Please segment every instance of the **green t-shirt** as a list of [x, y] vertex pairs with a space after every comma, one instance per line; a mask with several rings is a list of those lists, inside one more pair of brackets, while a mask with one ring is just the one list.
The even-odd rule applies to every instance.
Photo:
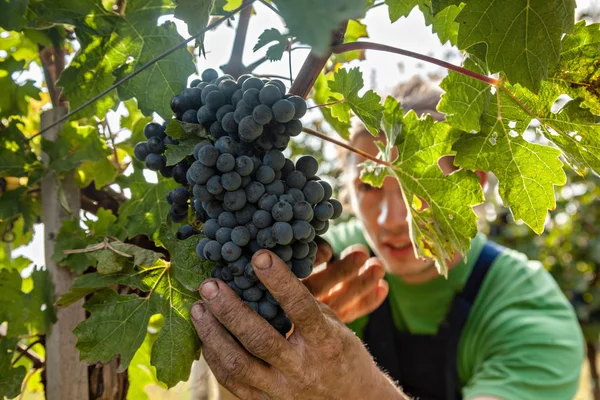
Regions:
[[[482, 396], [492, 396], [504, 399], [534, 400], [571, 399], [578, 390], [581, 367], [585, 356], [583, 336], [573, 309], [551, 276], [539, 262], [529, 260], [521, 253], [508, 249], [498, 256], [481, 287], [459, 341], [457, 365], [464, 400]], [[441, 276], [422, 284], [407, 284], [397, 277], [388, 274], [390, 304], [396, 329], [417, 334], [435, 334], [455, 294], [462, 289], [486, 240], [485, 235], [479, 233], [473, 241], [467, 258], [450, 270], [447, 280]], [[354, 243], [366, 243], [360, 223], [355, 221], [333, 227], [325, 236], [337, 254]], [[348, 325], [360, 337], [369, 317], [365, 316]]]

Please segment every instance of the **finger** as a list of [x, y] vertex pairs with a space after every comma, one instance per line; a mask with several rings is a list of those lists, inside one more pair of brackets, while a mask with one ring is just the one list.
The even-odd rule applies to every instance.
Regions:
[[297, 364], [296, 353], [292, 345], [263, 318], [247, 306], [243, 302], [228, 285], [221, 281], [211, 279], [204, 282], [200, 288], [200, 292], [205, 301], [205, 305], [224, 327], [232, 333], [250, 353], [279, 369], [286, 370]]
[[389, 287], [388, 282], [382, 279], [375, 288], [364, 295], [338, 313], [338, 318], [344, 323], [349, 323], [363, 316], [371, 313], [377, 309], [383, 302], [387, 296], [389, 291]]
[[345, 249], [340, 260], [328, 264], [325, 270], [316, 273], [303, 280], [304, 284], [315, 297], [319, 297], [326, 296], [330, 290], [340, 283], [352, 276], [356, 275], [369, 257], [369, 251], [364, 245], [356, 244]]
[[255, 358], [237, 343], [231, 335], [206, 306], [206, 304], [196, 303], [191, 308], [192, 321], [203, 344], [203, 351], [205, 360], [221, 384], [233, 392], [247, 391], [256, 388], [263, 391], [272, 390], [273, 383], [277, 381], [277, 371], [269, 368], [259, 360]]
[[372, 258], [367, 261], [364, 271], [358, 275], [346, 281], [342, 287], [331, 294], [327, 298], [322, 301], [332, 309], [337, 312], [341, 311], [344, 307], [373, 290], [377, 286], [379, 281], [385, 276], [385, 269], [380, 261], [376, 258]]
[[326, 334], [326, 322], [316, 300], [301, 281], [297, 278], [283, 261], [272, 253], [266, 250], [260, 250], [252, 257], [252, 264], [257, 276], [270, 292], [294, 324], [296, 329], [308, 340], [320, 338]]
[[329, 262], [333, 255], [333, 250], [330, 244], [325, 240], [317, 236], [315, 240], [318, 246], [316, 257], [314, 265], [319, 265], [325, 262]]

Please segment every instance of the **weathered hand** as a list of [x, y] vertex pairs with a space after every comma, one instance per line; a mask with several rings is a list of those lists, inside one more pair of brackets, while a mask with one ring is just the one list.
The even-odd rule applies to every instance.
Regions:
[[294, 330], [287, 340], [256, 313], [242, 302], [224, 282], [212, 279], [205, 281], [199, 290], [204, 300], [193, 305], [191, 312], [194, 324], [203, 343], [204, 357], [219, 382], [237, 396], [243, 399], [295, 399], [406, 398], [376, 366], [372, 358], [360, 341], [335, 315], [328, 307], [318, 302], [282, 261], [271, 252], [262, 249], [254, 255], [252, 262], [257, 276], [277, 300], [294, 325]]
[[343, 251], [339, 260], [330, 261], [332, 253], [330, 245], [324, 241], [320, 241], [315, 266], [327, 262], [324, 270], [315, 273], [303, 280], [304, 283], [316, 299], [328, 305], [337, 315], [342, 322], [348, 323], [377, 309], [388, 295], [388, 284], [384, 279], [385, 269], [378, 258], [369, 258], [369, 250], [364, 245], [354, 245], [347, 248]]

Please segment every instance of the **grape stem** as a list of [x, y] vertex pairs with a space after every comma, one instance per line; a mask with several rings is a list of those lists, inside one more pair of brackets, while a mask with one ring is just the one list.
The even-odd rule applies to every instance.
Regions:
[[302, 130], [307, 133], [344, 148], [354, 153], [381, 165], [392, 168], [392, 164], [386, 161], [381, 160], [361, 150], [346, 143], [342, 142], [330, 137], [323, 133], [309, 128], [304, 127]]
[[333, 46], [331, 51], [336, 54], [357, 50], [372, 50], [383, 51], [403, 55], [431, 63], [470, 77], [488, 84], [498, 87], [500, 86], [500, 80], [474, 72], [462, 67], [428, 56], [422, 54], [399, 48], [382, 44], [369, 42], [353, 42], [349, 43], [345, 43]]

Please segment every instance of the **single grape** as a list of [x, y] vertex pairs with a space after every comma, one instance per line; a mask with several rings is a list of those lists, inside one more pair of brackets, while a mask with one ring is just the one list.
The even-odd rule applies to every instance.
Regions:
[[198, 113], [197, 109], [189, 109], [183, 113], [181, 120], [184, 122], [188, 123], [199, 124], [197, 114]]
[[260, 153], [264, 153], [268, 151], [273, 148], [273, 144], [270, 139], [269, 134], [265, 133], [264, 133], [256, 139], [253, 143], [256, 150]]
[[228, 266], [233, 276], [239, 276], [243, 275], [245, 268], [245, 267], [248, 262], [248, 260], [244, 257], [240, 257], [235, 261], [229, 264]]
[[134, 150], [134, 157], [140, 161], [144, 162], [146, 158], [150, 152], [147, 145], [147, 142], [140, 142], [135, 145]]
[[326, 221], [332, 217], [334, 213], [334, 209], [332, 204], [328, 201], [322, 201], [315, 206], [314, 211], [314, 217], [318, 220], [322, 221]]
[[220, 82], [218, 86], [220, 91], [225, 95], [226, 101], [231, 101], [233, 95], [239, 88], [238, 84], [235, 81], [231, 80], [224, 80]]
[[242, 119], [243, 119], [248, 116], [252, 116], [253, 110], [253, 108], [246, 104], [244, 100], [240, 100], [236, 105], [236, 109], [234, 113], [234, 119], [236, 123], [240, 124]]
[[286, 262], [290, 260], [291, 260], [293, 254], [292, 247], [288, 245], [277, 245], [273, 250], [273, 251], [282, 261]]
[[159, 137], [154, 136], [154, 137], [149, 138], [147, 142], [147, 147], [150, 153], [158, 154], [162, 154], [165, 150], [165, 148], [163, 140]]
[[217, 175], [212, 175], [214, 176], [210, 177], [206, 183], [206, 190], [209, 194], [213, 195], [217, 195], [223, 192], [223, 187], [221, 183], [221, 177]]
[[247, 200], [246, 199], [245, 193], [243, 189], [237, 189], [237, 190], [225, 193], [224, 200], [224, 206], [227, 206], [230, 210], [235, 211], [242, 209], [245, 205]]
[[232, 274], [228, 265], [224, 266], [223, 266], [221, 270], [221, 274], [223, 281], [228, 282], [232, 281], [233, 279], [233, 274]]
[[267, 320], [272, 320], [277, 315], [278, 307], [270, 302], [263, 298], [259, 301], [258, 306], [258, 312], [260, 316]]
[[224, 173], [221, 177], [221, 182], [224, 189], [228, 191], [233, 191], [239, 189], [241, 185], [241, 177], [238, 173], [234, 171]]
[[191, 225], [182, 225], [178, 230], [176, 234], [177, 239], [180, 240], [184, 240], [190, 237], [196, 233]]
[[287, 90], [285, 85], [282, 80], [276, 79], [271, 79], [269, 83], [269, 84], [276, 85], [280, 90], [283, 97], [286, 94]]
[[274, 179], [275, 178], [275, 174], [274, 169], [266, 165], [261, 165], [256, 172], [256, 180], [263, 184], [267, 184], [271, 183]]
[[210, 240], [209, 238], [202, 238], [198, 243], [196, 247], [196, 253], [200, 259], [206, 259], [204, 255], [204, 248], [207, 243], [211, 241]]
[[221, 213], [225, 211], [222, 206], [220, 201], [209, 201], [211, 202], [203, 203], [203, 206], [205, 210], [211, 219], [215, 219], [219, 217]]
[[247, 198], [247, 201], [254, 204], [258, 202], [261, 197], [265, 192], [265, 189], [263, 184], [257, 181], [252, 181], [245, 189], [246, 194]]
[[282, 174], [280, 170], [276, 170], [278, 171], [275, 171], [275, 180], [281, 180]]
[[223, 119], [225, 115], [231, 112], [235, 112], [235, 107], [233, 105], [229, 104], [224, 104], [226, 105], [221, 106], [216, 112], [217, 121], [222, 122]]
[[240, 89], [239, 89], [235, 91], [231, 97], [231, 101], [232, 105], [236, 106], [242, 99], [243, 97], [243, 91]]
[[[148, 139], [152, 138], [153, 137], [157, 137], [161, 139], [165, 137], [166, 136], [165, 132], [163, 128], [160, 124], [153, 122], [152, 122], [145, 125], [144, 130], [144, 136]], [[182, 110], [182, 114], [184, 111], [186, 110]]]
[[302, 131], [302, 127], [303, 129], [302, 123], [298, 120], [295, 119], [285, 123], [285, 129], [283, 133], [285, 135], [289, 137], [293, 137], [298, 136]]
[[212, 136], [216, 139], [221, 138], [219, 137], [227, 136], [228, 133], [224, 130], [222, 124], [218, 121], [214, 121], [210, 126], [209, 131], [211, 135]]
[[343, 211], [343, 207], [341, 203], [336, 199], [333, 198], [329, 199], [329, 201], [332, 205], [334, 210], [334, 212], [331, 218], [334, 219], [336, 219], [340, 217]]
[[246, 104], [250, 107], [254, 109], [256, 107], [260, 105], [259, 96], [259, 90], [255, 88], [251, 88], [243, 92], [243, 99]]
[[292, 227], [294, 235], [295, 240], [300, 240], [308, 238], [310, 236], [311, 230], [315, 230], [314, 229], [307, 221], [301, 220], [297, 220], [292, 223]]
[[216, 233], [221, 227], [217, 219], [209, 219], [203, 224], [202, 229], [202, 233], [207, 237], [213, 240], [215, 240], [216, 236]]
[[163, 139], [163, 143], [166, 145], [178, 145], [179, 143], [179, 141], [170, 137], [171, 136], [167, 136]]
[[187, 208], [185, 213], [178, 212], [178, 210], [174, 208], [169, 209], [169, 216], [173, 222], [179, 223], [185, 221], [188, 215], [187, 212]]
[[272, 109], [273, 114], [274, 118], [277, 122], [283, 123], [291, 121], [295, 113], [295, 109], [293, 104], [287, 100], [283, 99], [279, 100], [273, 104]]
[[222, 106], [226, 104], [226, 98], [224, 94], [219, 90], [215, 90], [210, 92], [206, 95], [205, 102], [206, 106], [210, 108], [215, 111], [215, 119], [216, 117], [216, 111]]
[[251, 115], [247, 115], [239, 123], [238, 132], [241, 139], [247, 142], [251, 142], [257, 139], [261, 135], [263, 131], [263, 126], [257, 123]]
[[287, 148], [290, 141], [290, 137], [284, 134], [272, 133], [271, 135], [271, 139], [273, 144], [273, 148], [277, 150], [282, 151], [286, 149]]
[[233, 229], [236, 225], [237, 227], [237, 222], [236, 218], [234, 214], [226, 211], [226, 212], [221, 213], [218, 218], [218, 222], [221, 227], [226, 227], [231, 228]]
[[173, 97], [170, 103], [170, 106], [172, 110], [175, 114], [182, 114], [187, 110], [191, 108], [191, 105], [186, 97], [180, 94]]
[[222, 227], [216, 232], [215, 239], [222, 245], [223, 245], [231, 240], [231, 236], [232, 228]]
[[154, 171], [158, 171], [163, 168], [166, 164], [166, 160], [165, 159], [162, 155], [152, 153], [147, 156], [145, 160], [145, 164], [147, 168]]
[[235, 214], [236, 220], [239, 225], [244, 225], [252, 221], [252, 218], [257, 209], [253, 204], [247, 203], [246, 204], [242, 209], [235, 212]]
[[285, 156], [281, 151], [277, 150], [269, 150], [263, 158], [263, 163], [268, 166], [277, 171], [282, 169], [285, 164]]
[[245, 176], [249, 176], [252, 172], [254, 168], [253, 162], [251, 158], [247, 156], [240, 156], [235, 159], [236, 164], [235, 166], [235, 170], [239, 175], [243, 177]]
[[211, 167], [207, 167], [200, 162], [196, 160], [190, 167], [188, 171], [189, 176], [195, 183], [200, 184], [205, 184], [211, 176], [212, 177], [215, 173], [215, 169]]
[[243, 302], [254, 311], [257, 313], [258, 313], [258, 302], [245, 301]]
[[305, 201], [305, 198], [303, 193], [301, 190], [294, 188], [288, 188], [287, 193], [293, 197], [295, 201], [294, 204], [301, 201]]
[[254, 270], [251, 263], [250, 262], [246, 264], [244, 271], [244, 277], [250, 281], [250, 282], [254, 283], [258, 281], [258, 279], [255, 274]]
[[218, 261], [222, 258], [221, 254], [221, 250], [222, 246], [220, 243], [215, 240], [211, 240], [204, 246], [203, 253], [206, 259], [213, 261]]
[[182, 205], [186, 205], [189, 199], [189, 192], [187, 188], [183, 187], [179, 187], [171, 191], [171, 198], [174, 204]]
[[293, 230], [290, 224], [286, 222], [275, 222], [272, 227], [272, 233], [274, 238], [278, 244], [283, 245], [287, 245], [291, 243], [293, 239]]
[[[309, 233], [307, 237], [300, 239], [299, 240], [305, 243], [309, 243], [309, 242], [314, 240], [316, 236], [316, 232], [313, 226], [309, 224]], [[305, 222], [304, 220], [303, 222]]]
[[310, 223], [316, 231], [317, 230], [323, 229], [325, 225], [325, 221], [314, 218], [310, 222]]
[[253, 77], [249, 74], [244, 74], [237, 78], [237, 84], [240, 86], [242, 86], [245, 81], [246, 80]]
[[291, 247], [293, 254], [293, 258], [298, 259], [302, 259], [308, 257], [310, 249], [310, 247], [308, 243], [298, 242], [296, 242], [291, 245]]
[[215, 70], [211, 68], [205, 69], [202, 73], [201, 77], [203, 81], [208, 82], [218, 78], [218, 72]]
[[321, 202], [324, 196], [324, 191], [323, 186], [316, 181], [308, 181], [303, 189], [303, 193], [305, 197], [306, 201], [307, 201], [311, 204], [316, 204]]
[[289, 101], [293, 104], [295, 109], [294, 120], [298, 120], [304, 116], [306, 114], [307, 110], [307, 106], [306, 101], [302, 98], [298, 96], [291, 96], [286, 99]]
[[237, 285], [234, 280], [230, 280], [232, 281], [227, 282], [228, 286], [235, 292], [238, 297], [241, 297], [243, 293], [243, 290], [237, 286]]
[[314, 213], [313, 209], [309, 203], [305, 201], [300, 201], [293, 205], [293, 216], [295, 220], [312, 221]]
[[280, 89], [275, 85], [267, 84], [260, 90], [259, 97], [260, 103], [268, 107], [272, 107], [275, 103], [282, 98], [282, 93]]
[[275, 221], [284, 222], [291, 221], [293, 218], [293, 209], [292, 205], [287, 202], [283, 201], [278, 201], [273, 207], [271, 211], [272, 216]]
[[308, 277], [312, 272], [312, 264], [308, 257], [300, 260], [294, 259], [292, 261], [292, 271], [297, 278], [303, 279]]
[[316, 242], [312, 241], [311, 241], [307, 243], [309, 247], [309, 251], [307, 257], [315, 257], [318, 251], [318, 246]]
[[211, 142], [207, 140], [203, 141], [202, 141], [194, 146], [193, 153], [194, 158], [197, 160], [198, 160], [199, 155], [198, 157], [199, 152], [204, 146], [208, 146], [211, 145]]
[[233, 155], [228, 153], [224, 153], [219, 156], [216, 162], [216, 167], [218, 171], [225, 173], [233, 170], [235, 166], [235, 159]]
[[187, 182], [186, 175], [188, 168], [189, 170], [189, 165], [185, 162], [181, 162], [176, 165], [175, 165], [172, 173], [172, 177], [175, 181], [176, 182], [180, 184], [186, 184]]
[[203, 104], [206, 105], [206, 98], [208, 95], [210, 93], [214, 91], [219, 91], [217, 85], [211, 83], [202, 89], [201, 95], [201, 99]]
[[255, 121], [259, 124], [264, 125], [268, 123], [272, 120], [273, 117], [271, 109], [269, 106], [262, 104], [255, 107], [252, 115]]
[[216, 121], [216, 114], [214, 110], [213, 110], [207, 106], [202, 106], [198, 111], [197, 113], [197, 117], [198, 123], [206, 127], [210, 127], [211, 124]]
[[263, 292], [258, 286], [254, 285], [254, 286], [244, 290], [242, 296], [244, 300], [257, 302], [262, 298], [263, 294]]
[[261, 248], [264, 248], [269, 249], [274, 247], [277, 243], [274, 237], [273, 236], [272, 228], [268, 227], [260, 230], [259, 231], [257, 235], [257, 239], [256, 239]]
[[203, 185], [195, 184], [193, 187], [193, 194], [195, 198], [202, 202], [207, 202], [213, 199], [213, 194], [208, 191], [207, 186], [209, 184], [210, 180], [210, 178], [208, 182], [207, 180], [207, 185]]
[[258, 203], [258, 207], [262, 210], [264, 210], [270, 213], [274, 206], [278, 201], [278, 197], [276, 195], [272, 194], [265, 193], [259, 200]]
[[246, 246], [249, 243], [250, 239], [250, 234], [247, 228], [243, 226], [236, 226], [232, 231], [230, 237], [231, 235], [231, 241], [235, 244], [240, 247]]
[[271, 183], [266, 185], [265, 188], [267, 193], [272, 194], [279, 196], [285, 193], [285, 187], [284, 183], [280, 180], [275, 180]]
[[259, 90], [263, 88], [264, 84], [264, 83], [261, 79], [253, 77], [252, 77], [243, 81], [242, 86], [242, 91], [244, 92], [252, 88], [255, 88]]
[[233, 262], [239, 259], [241, 255], [242, 251], [242, 249], [238, 246], [233, 243], [233, 242], [230, 241], [222, 245], [221, 254], [223, 259], [229, 262]]
[[218, 266], [216, 266], [211, 272], [211, 277], [215, 279], [223, 280], [222, 275], [222, 267]]
[[[239, 288], [243, 290], [247, 289], [253, 286], [254, 283], [252, 282], [247, 278], [243, 275], [239, 275], [234, 277], [234, 281]], [[250, 303], [256, 303], [254, 302], [247, 302]]]
[[255, 214], [253, 215], [252, 222], [256, 228], [261, 229], [265, 228], [271, 225], [272, 223], [272, 215], [268, 211], [262, 210], [257, 210]]
[[218, 85], [223, 81], [227, 81], [227, 80], [236, 82], [235, 81], [235, 79], [232, 75], [226, 74], [225, 74], [215, 79], [214, 83]]
[[258, 232], [258, 227], [257, 229], [253, 222], [248, 222], [250, 223], [245, 224], [245, 226], [248, 230], [250, 235], [250, 241], [255, 240]]
[[193, 80], [192, 80], [189, 86], [192, 87], [198, 87], [196, 86], [202, 82], [202, 80], [200, 79], [195, 79]]
[[220, 154], [218, 149], [212, 145], [205, 145], [198, 150], [197, 156], [197, 160], [201, 162], [204, 165], [208, 167], [212, 167], [216, 165], [217, 160]]
[[283, 195], [279, 195], [279, 200], [284, 201], [288, 203], [293, 206], [296, 202], [295, 198], [290, 194], [281, 194]]
[[302, 190], [307, 182], [306, 178], [302, 172], [296, 170], [289, 173], [286, 179], [286, 183], [288, 187], [297, 189]]
[[318, 168], [318, 161], [314, 157], [309, 155], [305, 155], [300, 157], [296, 162], [296, 169], [304, 174], [307, 179], [309, 179], [315, 176], [317, 172]]
[[235, 155], [235, 154], [237, 150], [237, 145], [233, 139], [229, 137], [225, 136], [227, 137], [222, 137], [218, 139], [215, 143], [215, 147], [223, 154], [224, 153]]
[[328, 231], [329, 227], [329, 221], [324, 221], [324, 224], [322, 228], [320, 229], [316, 229], [315, 227], [315, 234], [320, 236], [325, 234]]
[[209, 82], [200, 82], [196, 87], [200, 89], [200, 90], [204, 89], [207, 85], [208, 87]]
[[284, 166], [281, 170], [283, 179], [286, 179], [289, 174], [296, 169], [295, 168], [293, 161], [286, 157]]

